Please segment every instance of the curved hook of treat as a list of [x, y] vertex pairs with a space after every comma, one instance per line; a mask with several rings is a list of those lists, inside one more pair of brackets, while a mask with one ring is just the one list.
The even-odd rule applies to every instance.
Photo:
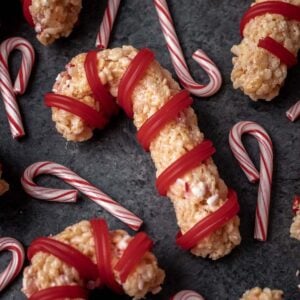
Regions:
[[191, 93], [196, 96], [201, 97], [206, 97], [210, 96], [214, 94], [220, 89], [222, 82], [222, 78], [219, 70], [213, 61], [207, 56], [203, 50], [199, 49], [193, 54], [193, 58], [206, 72], [209, 78], [209, 82], [206, 86], [195, 82], [190, 73], [182, 51], [174, 26], [172, 19], [166, 0], [153, 0], [159, 19], [171, 58], [175, 71], [180, 80], [181, 84]]
[[[267, 240], [267, 235], [270, 201], [272, 180], [273, 166], [273, 148], [271, 139], [266, 131], [261, 126], [256, 123], [248, 121], [243, 121], [237, 123], [231, 130], [229, 136], [229, 143], [232, 151], [235, 157], [238, 161], [245, 174], [252, 183], [259, 179], [259, 184], [257, 206], [256, 213], [254, 238], [263, 241]], [[255, 167], [242, 143], [242, 134], [248, 133], [256, 138], [259, 144], [260, 154], [260, 173]]]
[[[33, 65], [35, 57], [35, 53], [33, 48], [31, 44], [26, 40], [22, 38], [18, 37], [14, 37], [6, 40], [1, 43], [0, 48], [0, 90], [4, 104], [8, 119], [10, 128], [13, 138], [17, 138], [21, 137], [25, 135], [24, 129], [21, 117], [16, 98], [16, 95], [21, 94], [25, 92]], [[13, 84], [9, 74], [8, 61], [9, 54], [17, 48], [22, 54], [22, 58], [21, 65], [16, 78], [15, 82]]]
[[0, 274], [0, 292], [6, 288], [17, 276], [20, 272], [23, 266], [24, 261], [25, 257], [24, 249], [20, 242], [12, 238], [8, 237], [4, 237], [0, 238], [0, 252], [5, 251], [9, 251], [13, 254], [11, 260], [6, 268]]
[[204, 300], [204, 298], [199, 294], [191, 290], [183, 290], [179, 292], [172, 297], [171, 298], [170, 300]]
[[286, 115], [291, 122], [293, 122], [297, 120], [300, 116], [300, 99], [296, 104], [291, 107], [286, 113]]
[[26, 193], [35, 198], [49, 201], [62, 202], [76, 202], [78, 191], [76, 190], [57, 189], [38, 186], [33, 180], [36, 177], [43, 174], [47, 174], [56, 176], [77, 189], [86, 196], [95, 202], [100, 206], [134, 230], [138, 230], [143, 222], [140, 218], [122, 206], [110, 197], [81, 177], [69, 169], [59, 164], [48, 161], [38, 162], [31, 165], [25, 170], [21, 180], [22, 185]]
[[107, 7], [104, 14], [103, 19], [99, 28], [99, 31], [97, 35], [96, 42], [96, 47], [103, 49], [107, 48], [109, 41], [110, 35], [118, 10], [120, 3], [121, 0], [108, 0]]

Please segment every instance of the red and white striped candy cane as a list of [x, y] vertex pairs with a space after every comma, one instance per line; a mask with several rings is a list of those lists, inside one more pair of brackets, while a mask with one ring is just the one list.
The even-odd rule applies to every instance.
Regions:
[[118, 10], [120, 3], [121, 0], [108, 0], [107, 7], [105, 11], [104, 16], [97, 35], [96, 42], [96, 47], [103, 49], [107, 48], [109, 41], [110, 35]]
[[76, 202], [78, 193], [78, 190], [72, 190], [49, 188], [39, 186], [32, 180], [37, 176], [44, 174], [47, 174], [55, 176], [63, 180], [67, 183], [73, 186], [85, 195], [134, 230], [138, 230], [143, 222], [140, 218], [122, 206], [100, 190], [84, 179], [69, 169], [59, 164], [48, 161], [38, 162], [31, 165], [25, 170], [21, 180], [22, 185], [26, 193], [35, 198], [49, 201], [62, 202]]
[[175, 71], [182, 85], [191, 93], [196, 96], [202, 97], [206, 97], [210, 96], [214, 94], [220, 89], [222, 82], [222, 78], [220, 72], [214, 62], [206, 55], [204, 51], [200, 49], [196, 50], [192, 56], [195, 61], [205, 70], [210, 80], [207, 85], [203, 85], [195, 82], [190, 73], [186, 62], [177, 36], [169, 9], [166, 0], [153, 0], [159, 19], [171, 58]]
[[20, 242], [12, 238], [8, 237], [4, 237], [0, 238], [0, 252], [5, 251], [9, 251], [13, 254], [11, 260], [8, 265], [0, 275], [0, 292], [8, 286], [15, 278], [20, 272], [23, 266], [24, 261], [25, 257], [24, 249]]
[[[1, 43], [0, 48], [0, 90], [9, 122], [10, 128], [13, 138], [18, 138], [24, 136], [25, 133], [21, 117], [16, 98], [16, 95], [21, 94], [25, 92], [33, 65], [35, 57], [34, 50], [32, 46], [28, 41], [23, 38], [19, 37], [14, 37], [6, 40]], [[9, 74], [8, 61], [9, 54], [16, 49], [20, 50], [22, 53], [22, 58], [21, 65], [16, 78], [14, 84], [13, 84]]]
[[293, 122], [300, 117], [300, 99], [296, 104], [291, 107], [286, 113], [287, 116], [289, 120]]
[[191, 290], [182, 290], [173, 296], [170, 300], [204, 300], [204, 298], [199, 294]]
[[[230, 130], [229, 142], [232, 152], [238, 161], [242, 169], [250, 181], [255, 183], [259, 178], [259, 184], [257, 205], [256, 212], [255, 229], [254, 238], [263, 241], [267, 239], [269, 212], [271, 191], [273, 167], [273, 148], [271, 139], [266, 131], [261, 126], [256, 123], [248, 121], [243, 121], [238, 123]], [[260, 173], [256, 168], [250, 158], [244, 146], [243, 146], [241, 138], [244, 133], [248, 133], [256, 138], [259, 144], [260, 154]]]

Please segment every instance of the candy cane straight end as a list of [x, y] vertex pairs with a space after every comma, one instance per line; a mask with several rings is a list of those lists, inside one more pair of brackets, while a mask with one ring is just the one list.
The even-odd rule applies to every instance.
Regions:
[[9, 237], [2, 237], [4, 238], [0, 238], [0, 252], [5, 251], [9, 251], [13, 254], [11, 260], [7, 266], [0, 274], [0, 292], [6, 288], [18, 275], [20, 272], [22, 268], [24, 263], [25, 257], [24, 249], [21, 243], [14, 239]]
[[300, 116], [300, 99], [296, 104], [291, 107], [286, 113], [287, 118], [292, 122], [296, 121]]

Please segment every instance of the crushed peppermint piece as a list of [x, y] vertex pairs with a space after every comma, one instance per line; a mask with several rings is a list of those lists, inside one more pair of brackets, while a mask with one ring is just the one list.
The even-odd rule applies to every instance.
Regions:
[[300, 271], [298, 269], [296, 272], [296, 276], [298, 277], [300, 273]]
[[207, 199], [207, 203], [210, 207], [211, 206], [217, 205], [216, 204], [219, 198], [219, 195], [217, 194], [215, 194], [211, 196]]
[[194, 185], [191, 189], [191, 192], [197, 197], [203, 197], [205, 193], [205, 184], [203, 182], [199, 182], [195, 187]]

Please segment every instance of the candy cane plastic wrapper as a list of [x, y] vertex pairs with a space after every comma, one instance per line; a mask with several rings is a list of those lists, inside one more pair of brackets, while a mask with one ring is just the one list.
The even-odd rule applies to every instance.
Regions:
[[191, 93], [196, 96], [202, 97], [206, 97], [210, 96], [214, 94], [220, 89], [222, 82], [222, 78], [220, 72], [214, 62], [205, 54], [203, 50], [199, 49], [193, 54], [193, 58], [206, 72], [208, 76], [210, 81], [207, 85], [203, 85], [195, 82], [190, 73], [181, 48], [174, 26], [170, 12], [168, 8], [167, 2], [164, 0], [153, 0], [159, 19], [171, 58], [175, 71], [180, 80], [181, 84]]
[[29, 195], [35, 198], [45, 200], [59, 202], [76, 202], [78, 193], [78, 190], [69, 190], [49, 188], [39, 186], [32, 180], [37, 176], [43, 174], [47, 174], [55, 176], [63, 180], [80, 191], [89, 198], [95, 202], [134, 230], [138, 230], [142, 224], [144, 222], [134, 214], [122, 206], [100, 190], [87, 181], [85, 180], [69, 169], [59, 164], [47, 161], [43, 162], [38, 162], [33, 164], [26, 169], [21, 179], [21, 182], [24, 189]]
[[[266, 131], [261, 126], [256, 123], [248, 121], [244, 121], [236, 124], [230, 132], [229, 139], [229, 143], [232, 151], [249, 181], [254, 182], [259, 181], [258, 198], [257, 203], [254, 238], [263, 241], [267, 239], [268, 222], [272, 180], [273, 166], [273, 148], [271, 139]], [[256, 138], [259, 144], [260, 154], [260, 173], [255, 167], [242, 143], [241, 137], [244, 133], [248, 133]]]
[[289, 120], [293, 122], [300, 117], [300, 99], [296, 104], [291, 107], [286, 113], [287, 116]]
[[111, 31], [117, 14], [120, 3], [121, 0], [108, 0], [107, 5], [102, 22], [100, 26], [96, 41], [96, 47], [103, 49], [107, 48], [109, 41]]
[[24, 249], [22, 245], [16, 240], [12, 238], [8, 237], [4, 237], [0, 238], [0, 252], [6, 251], [10, 251], [12, 253], [12, 257], [11, 260], [8, 265], [0, 275], [0, 292], [4, 289], [15, 279], [22, 269], [25, 257]]
[[191, 290], [182, 290], [172, 297], [171, 298], [170, 300], [204, 300], [204, 298], [199, 294]]
[[[25, 92], [33, 65], [35, 57], [34, 49], [30, 43], [26, 40], [22, 38], [18, 37], [14, 37], [6, 40], [1, 43], [0, 48], [0, 90], [9, 122], [11, 132], [13, 137], [16, 138], [22, 137], [25, 134], [23, 125], [22, 120], [15, 95], [22, 94]], [[21, 65], [14, 84], [13, 84], [9, 74], [8, 61], [9, 54], [16, 49], [20, 50], [22, 54], [22, 58]]]

